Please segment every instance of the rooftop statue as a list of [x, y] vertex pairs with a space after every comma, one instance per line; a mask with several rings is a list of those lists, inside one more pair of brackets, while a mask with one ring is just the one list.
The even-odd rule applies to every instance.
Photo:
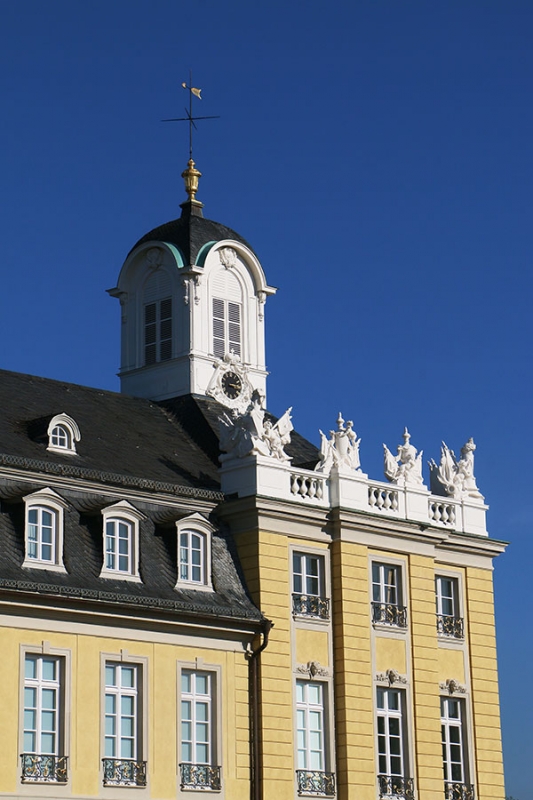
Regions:
[[473, 438], [470, 438], [461, 449], [461, 457], [458, 461], [454, 453], [443, 441], [441, 449], [441, 458], [439, 466], [433, 459], [429, 462], [430, 469], [431, 489], [434, 494], [442, 494], [444, 489], [445, 494], [456, 499], [462, 499], [466, 497], [480, 500], [484, 499], [478, 489], [474, 474], [474, 452], [476, 448]]
[[398, 446], [396, 457], [392, 454], [385, 444], [383, 445], [384, 449], [384, 470], [386, 478], [391, 482], [401, 486], [423, 486], [422, 467], [422, 459], [423, 451], [417, 454], [417, 450], [414, 446], [410, 444], [410, 435], [406, 426], [403, 436], [404, 444]]
[[361, 471], [359, 453], [360, 440], [354, 430], [352, 421], [347, 421], [346, 426], [340, 411], [337, 420], [337, 431], [330, 431], [330, 439], [320, 430], [321, 441], [320, 448], [320, 460], [314, 470], [326, 473], [334, 466], [340, 468], [345, 467], [351, 470]]
[[290, 433], [293, 429], [290, 413], [292, 408], [288, 409], [282, 417], [274, 424], [271, 419], [265, 417], [265, 411], [263, 407], [263, 397], [259, 391], [255, 390], [252, 395], [251, 401], [247, 409], [242, 415], [234, 409], [230, 415], [225, 414], [219, 418], [220, 436], [220, 447], [224, 452], [220, 457], [220, 461], [225, 461], [236, 458], [243, 458], [251, 454], [255, 454], [272, 457], [284, 462], [290, 461], [290, 457], [284, 452], [284, 448], [290, 441]]

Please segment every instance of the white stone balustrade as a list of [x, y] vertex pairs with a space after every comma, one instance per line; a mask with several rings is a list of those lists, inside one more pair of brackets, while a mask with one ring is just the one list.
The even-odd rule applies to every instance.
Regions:
[[452, 531], [487, 536], [486, 523], [486, 505], [479, 500], [470, 498], [459, 500], [433, 495], [423, 486], [398, 486], [379, 481], [372, 481], [362, 472], [332, 467], [329, 474], [292, 467], [290, 463], [259, 455], [250, 455], [245, 458], [226, 460], [220, 468], [222, 491], [228, 495], [237, 494], [240, 498], [253, 495], [325, 509], [340, 507], [349, 511], [360, 511], [384, 517], [407, 520]]

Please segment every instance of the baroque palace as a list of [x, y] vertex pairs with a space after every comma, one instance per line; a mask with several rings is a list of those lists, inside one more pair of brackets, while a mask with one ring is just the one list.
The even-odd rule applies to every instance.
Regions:
[[468, 440], [458, 457], [444, 444], [439, 461], [430, 464], [430, 489], [423, 483], [422, 458], [406, 429], [397, 448], [384, 448], [385, 480], [373, 480], [361, 469], [358, 435], [341, 414], [317, 448], [293, 431], [290, 409], [278, 420], [266, 411], [265, 302], [273, 291], [251, 246], [233, 230], [205, 218], [196, 196], [200, 174], [191, 159], [183, 175], [188, 196], [180, 217], [149, 232], [130, 250], [111, 295], [121, 301], [121, 394], [4, 371], [0, 373], [0, 627], [1, 647], [0, 798], [88, 798], [171, 800], [198, 792], [231, 800], [291, 800], [307, 796], [345, 800], [501, 800], [504, 796], [492, 588], [492, 560], [505, 546], [486, 534], [485, 505], [474, 475], [474, 441]]

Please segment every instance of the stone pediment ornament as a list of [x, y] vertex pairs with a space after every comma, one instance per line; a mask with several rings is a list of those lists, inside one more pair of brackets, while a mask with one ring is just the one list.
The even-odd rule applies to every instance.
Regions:
[[317, 676], [324, 677], [330, 677], [331, 673], [330, 669], [321, 665], [318, 661], [309, 661], [306, 665], [300, 664], [296, 666], [296, 672], [300, 674], [304, 674], [309, 676], [311, 679]]
[[330, 431], [330, 439], [320, 430], [321, 441], [320, 448], [320, 460], [314, 470], [328, 474], [333, 466], [342, 469], [361, 471], [360, 467], [359, 448], [361, 441], [353, 429], [353, 421], [345, 422], [340, 411], [337, 420], [337, 431]]
[[220, 448], [224, 452], [220, 457], [221, 462], [254, 454], [271, 457], [283, 462], [290, 462], [290, 457], [285, 453], [284, 448], [290, 441], [290, 433], [293, 429], [290, 412], [292, 408], [288, 409], [282, 417], [275, 423], [265, 416], [266, 412], [263, 407], [263, 397], [258, 390], [254, 390], [247, 410], [240, 415], [235, 409], [230, 417], [227, 413], [219, 418]]
[[470, 438], [461, 449], [461, 458], [457, 460], [454, 452], [443, 442], [441, 448], [441, 457], [439, 466], [433, 459], [429, 462], [431, 488], [432, 494], [445, 495], [459, 500], [467, 498], [483, 502], [484, 498], [478, 489], [474, 473], [474, 452], [476, 448], [473, 438]]
[[146, 262], [148, 266], [152, 271], [156, 271], [160, 267], [163, 262], [164, 253], [162, 249], [157, 247], [151, 247], [146, 253]]
[[383, 683], [386, 682], [391, 686], [394, 684], [408, 684], [407, 676], [400, 674], [397, 670], [389, 669], [385, 672], [377, 673], [375, 677], [376, 681]]
[[422, 466], [422, 459], [423, 451], [418, 452], [416, 448], [410, 443], [410, 435], [406, 426], [403, 436], [404, 443], [397, 446], [397, 456], [393, 455], [386, 445], [383, 443], [384, 453], [384, 469], [385, 477], [391, 482], [401, 487], [410, 486], [414, 486], [423, 487]]
[[445, 682], [441, 682], [439, 685], [440, 691], [447, 691], [450, 695], [455, 694], [466, 694], [466, 687], [457, 680], [452, 678], [448, 678]]

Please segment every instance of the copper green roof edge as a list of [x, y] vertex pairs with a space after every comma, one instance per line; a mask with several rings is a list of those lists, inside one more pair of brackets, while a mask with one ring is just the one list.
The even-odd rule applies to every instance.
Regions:
[[185, 266], [185, 261], [182, 253], [180, 249], [175, 245], [165, 241], [164, 243], [171, 251], [175, 257], [178, 268], [181, 268]]
[[132, 487], [149, 491], [157, 491], [169, 494], [219, 502], [223, 501], [226, 497], [223, 493], [208, 489], [191, 487], [116, 473], [112, 473], [65, 464], [59, 464], [0, 453], [0, 465], [16, 467], [26, 470], [34, 470], [48, 474], [96, 481], [100, 483], [114, 484], [119, 486]]
[[204, 244], [200, 249], [198, 253], [196, 258], [195, 265], [198, 266], [203, 267], [205, 263], [206, 258], [210, 250], [217, 242], [213, 240]]

